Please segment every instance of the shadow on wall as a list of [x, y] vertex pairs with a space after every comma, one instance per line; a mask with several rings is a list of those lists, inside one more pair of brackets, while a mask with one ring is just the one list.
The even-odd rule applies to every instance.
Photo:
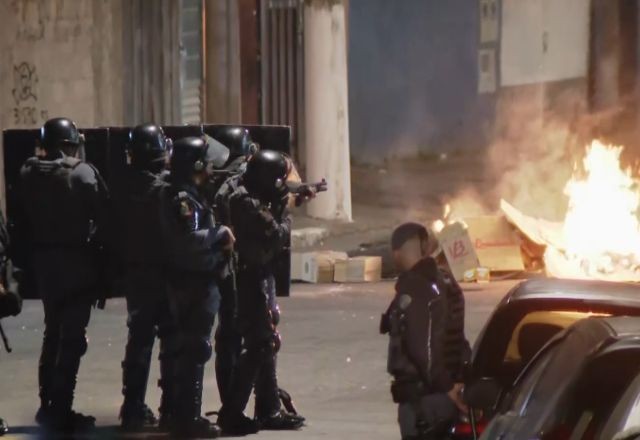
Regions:
[[390, 157], [480, 148], [484, 145], [484, 134], [489, 131], [494, 112], [494, 97], [477, 94], [478, 3], [465, 0], [407, 0], [399, 1], [377, 0], [351, 0], [349, 15], [349, 95], [351, 146], [353, 156], [357, 161], [370, 162]]

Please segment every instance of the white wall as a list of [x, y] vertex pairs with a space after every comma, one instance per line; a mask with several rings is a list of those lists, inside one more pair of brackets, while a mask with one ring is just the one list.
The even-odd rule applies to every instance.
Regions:
[[590, 0], [504, 0], [502, 7], [501, 63], [501, 86], [510, 86], [585, 77], [588, 69], [589, 34], [589, 16]]

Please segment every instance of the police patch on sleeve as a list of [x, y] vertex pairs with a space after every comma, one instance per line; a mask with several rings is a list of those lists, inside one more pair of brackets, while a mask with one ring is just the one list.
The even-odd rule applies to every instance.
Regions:
[[400, 310], [405, 310], [409, 307], [412, 302], [412, 299], [410, 295], [404, 294], [399, 297], [398, 305]]
[[181, 200], [180, 205], [180, 215], [184, 217], [191, 217], [193, 213], [193, 209], [192, 208], [187, 200]]
[[198, 207], [186, 192], [180, 192], [176, 201], [180, 222], [187, 231], [196, 231], [199, 227], [199, 218]]

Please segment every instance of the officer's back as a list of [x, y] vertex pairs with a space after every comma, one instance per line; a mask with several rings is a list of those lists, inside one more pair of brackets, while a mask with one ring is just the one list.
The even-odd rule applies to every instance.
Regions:
[[98, 295], [99, 284], [98, 267], [96, 259], [97, 235], [104, 223], [106, 189], [96, 169], [76, 158], [82, 145], [82, 138], [73, 122], [65, 118], [56, 118], [46, 122], [42, 128], [41, 140], [46, 154], [44, 158], [35, 157], [28, 159], [21, 170], [23, 203], [32, 245], [32, 266], [38, 293], [44, 304], [45, 328], [38, 375], [41, 406], [36, 415], [36, 421], [50, 429], [69, 433], [92, 428], [95, 422], [95, 418], [72, 411], [74, 393], [80, 361], [87, 349], [86, 330], [90, 317], [91, 307]]
[[[112, 195], [115, 212], [115, 229], [112, 235], [116, 238], [120, 253], [125, 263], [143, 265], [160, 265], [166, 260], [166, 251], [162, 239], [163, 227], [161, 222], [164, 208], [163, 204], [169, 185], [166, 179], [166, 145], [167, 141], [160, 129], [150, 124], [145, 124], [137, 127], [130, 136], [129, 151], [130, 163], [112, 189]], [[153, 144], [152, 136], [160, 138]]]
[[[82, 143], [81, 138], [71, 140], [75, 143], [68, 151], [65, 147], [57, 148], [48, 139], [59, 135], [54, 130], [66, 130], [64, 125], [51, 123], [42, 140], [46, 155], [42, 158], [34, 157], [27, 160], [21, 170], [22, 199], [29, 225], [32, 246], [37, 260], [41, 254], [62, 253], [68, 260], [51, 258], [46, 265], [38, 265], [38, 272], [59, 278], [73, 266], [73, 274], [66, 279], [63, 287], [69, 288], [73, 285], [83, 287], [95, 281], [95, 266], [83, 255], [90, 251], [90, 244], [103, 220], [105, 191], [102, 187], [99, 175], [92, 166], [75, 157], [72, 150]], [[56, 267], [62, 263], [66, 267]]]

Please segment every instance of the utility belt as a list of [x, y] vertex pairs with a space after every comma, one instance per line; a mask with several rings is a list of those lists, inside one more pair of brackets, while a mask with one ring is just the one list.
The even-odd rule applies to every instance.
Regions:
[[423, 396], [429, 394], [429, 393], [424, 383], [420, 378], [414, 377], [395, 377], [391, 384], [391, 392], [394, 403], [418, 402]]
[[88, 251], [92, 249], [90, 242], [75, 242], [69, 243], [57, 242], [37, 242], [33, 244], [33, 249], [36, 251], [54, 250], [79, 251]]
[[165, 273], [166, 269], [166, 266], [164, 262], [160, 261], [156, 263], [149, 262], [129, 261], [124, 261], [125, 269], [133, 271], [152, 272], [160, 272]]
[[167, 271], [167, 279], [170, 285], [174, 287], [181, 287], [199, 285], [206, 285], [217, 282], [218, 278], [216, 274], [213, 270], [209, 271], [194, 271], [172, 268]]

